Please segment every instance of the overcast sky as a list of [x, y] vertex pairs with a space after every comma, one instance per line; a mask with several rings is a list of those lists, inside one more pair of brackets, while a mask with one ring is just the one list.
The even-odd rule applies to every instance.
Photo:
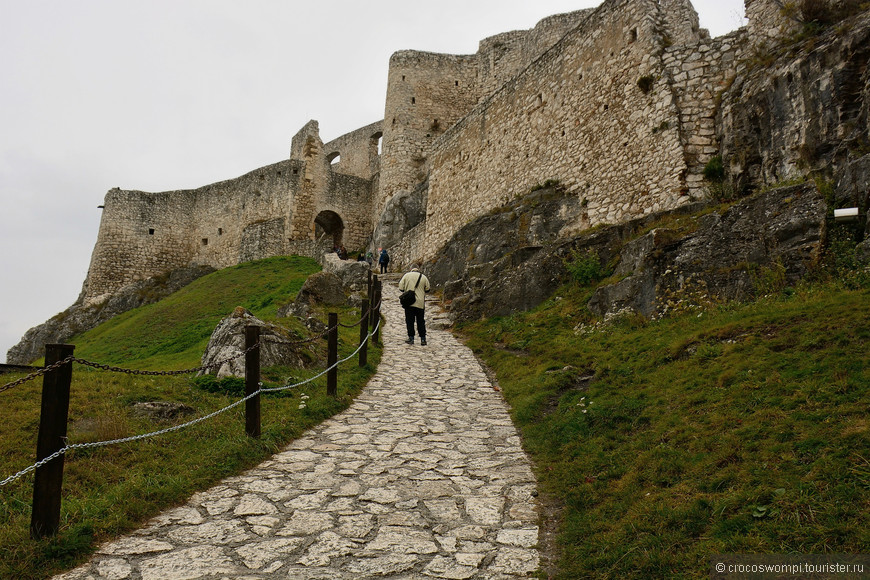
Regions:
[[[382, 118], [389, 56], [397, 50], [413, 49], [454, 54], [474, 54], [482, 38], [506, 31], [531, 28], [545, 16], [599, 5], [593, 0], [434, 0], [429, 2], [337, 0], [320, 2], [288, 0], [0, 0], [0, 248], [0, 361], [26, 331], [74, 303], [82, 287], [97, 234], [103, 197], [112, 186], [153, 192], [198, 187], [237, 176], [288, 157], [292, 137], [309, 119], [318, 119], [323, 142]], [[743, 25], [743, 0], [697, 0], [702, 25], [718, 36]]]

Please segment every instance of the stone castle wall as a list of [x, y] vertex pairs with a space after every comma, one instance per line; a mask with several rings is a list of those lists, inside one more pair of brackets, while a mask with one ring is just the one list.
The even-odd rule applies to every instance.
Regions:
[[[587, 209], [582, 226], [615, 222], [675, 206], [690, 200], [683, 179], [686, 167], [679, 131], [679, 109], [669, 85], [658, 80], [664, 76], [662, 20], [669, 24], [668, 34], [700, 40], [696, 22], [681, 23], [663, 15], [657, 1], [606, 1], [563, 38], [557, 48], [547, 52], [449, 130], [433, 147], [424, 249], [428, 258], [462, 225], [546, 181], [557, 181], [571, 194], [581, 197]], [[642, 76], [654, 79], [646, 92], [637, 85]]]
[[587, 9], [568, 13], [551, 16], [541, 21], [532, 30], [512, 31], [493, 36], [480, 41], [477, 56], [479, 63], [479, 100], [491, 95], [535, 60], [542, 54], [557, 43], [566, 33], [575, 27], [594, 10]]
[[[311, 121], [293, 139], [290, 159], [255, 170], [240, 177], [196, 189], [154, 193], [113, 189], [107, 193], [97, 241], [93, 252], [84, 294], [85, 304], [98, 303], [130, 283], [191, 265], [206, 265], [221, 269], [242, 262], [291, 253], [301, 253], [315, 257], [339, 242], [352, 249], [363, 247], [368, 241], [373, 226], [370, 211], [380, 161], [378, 151], [381, 123], [375, 123], [325, 144], [320, 141], [317, 121]], [[341, 162], [330, 163], [333, 152], [341, 156]]]
[[378, 243], [371, 238], [384, 211], [395, 194], [411, 192], [428, 180], [424, 220], [396, 247], [402, 262], [431, 257], [454, 232], [470, 221], [538, 185], [554, 181], [583, 204], [584, 211], [572, 230], [620, 221], [680, 205], [704, 194], [702, 167], [719, 149], [716, 121], [723, 95], [742, 65], [747, 45], [782, 32], [782, 12], [776, 0], [746, 0], [748, 29], [713, 41], [699, 26], [698, 17], [688, 0], [606, 0], [597, 8], [549, 17], [529, 30], [509, 32], [482, 40], [475, 55], [446, 55], [412, 51], [395, 52], [390, 61], [383, 119], [323, 144], [317, 121], [308, 122], [292, 139], [289, 160], [254, 171], [242, 177], [195, 190], [159, 193], [110, 190], [86, 286], [86, 298], [94, 301], [133, 281], [194, 263], [222, 267], [250, 259], [294, 251], [317, 252], [341, 242], [351, 250]]
[[476, 56], [454, 56], [412, 51], [403, 51], [394, 54], [390, 59], [385, 110], [379, 197], [373, 211], [373, 217], [380, 215], [387, 201], [398, 192], [411, 190], [424, 179], [429, 170], [427, 161], [431, 143], [469, 111], [478, 100]]
[[[221, 268], [237, 264], [241, 261], [273, 255], [285, 239], [286, 220], [301, 169], [298, 162], [287, 160], [254, 171], [235, 179], [212, 184], [198, 189], [155, 193], [114, 189], [107, 193], [97, 241], [91, 260], [85, 292], [85, 301], [99, 301], [131, 282], [162, 274], [177, 268], [198, 264]], [[259, 252], [252, 239], [258, 230], [269, 235], [269, 240]]]

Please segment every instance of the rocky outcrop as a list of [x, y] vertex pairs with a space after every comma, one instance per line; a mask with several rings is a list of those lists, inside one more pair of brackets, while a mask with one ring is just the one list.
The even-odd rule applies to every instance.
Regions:
[[508, 267], [533, 259], [543, 246], [565, 236], [567, 231], [581, 228], [585, 209], [581, 201], [575, 195], [566, 195], [559, 187], [547, 187], [538, 190], [473, 221], [460, 229], [442, 249], [436, 257], [426, 265], [426, 274], [435, 285], [444, 285], [449, 298], [464, 293], [468, 289], [478, 285], [478, 280], [491, 278], [493, 274]]
[[340, 277], [330, 272], [321, 271], [313, 274], [308, 277], [301, 288], [296, 297], [295, 302], [300, 303], [304, 303], [308, 305], [321, 304], [332, 306], [343, 305], [346, 301], [346, 296], [344, 290], [344, 286]]
[[93, 328], [113, 317], [138, 307], [156, 302], [180, 289], [196, 279], [215, 270], [207, 266], [193, 266], [174, 270], [167, 275], [140, 280], [125, 287], [101, 303], [85, 306], [81, 297], [70, 307], [42, 324], [27, 331], [21, 341], [7, 351], [7, 362], [11, 364], [27, 364], [45, 355], [44, 344], [64, 343], [75, 336]]
[[870, 137], [870, 12], [866, 12], [827, 29], [824, 33], [804, 38], [754, 57], [750, 62], [745, 74], [738, 75], [729, 89], [722, 96], [722, 104], [716, 124], [724, 162], [732, 180], [744, 184], [765, 185], [813, 173], [830, 179], [868, 148]]
[[623, 243], [663, 215], [692, 213], [705, 204], [690, 204], [673, 211], [653, 215], [621, 224], [587, 231], [579, 236], [576, 231], [583, 227], [585, 209], [582, 202], [574, 196], [565, 196], [556, 188], [544, 188], [476, 220], [461, 229], [448, 243], [436, 259], [425, 265], [425, 271], [435, 285], [443, 287], [443, 296], [454, 321], [472, 320], [485, 316], [506, 315], [534, 307], [548, 298], [568, 278], [565, 262], [571, 255], [592, 252], [603, 265], [613, 261]]
[[614, 276], [621, 279], [615, 283], [598, 288], [587, 305], [592, 312], [603, 317], [627, 310], [650, 316], [664, 313], [671, 309], [689, 307], [730, 300], [741, 300], [794, 283], [805, 275], [819, 260], [825, 228], [826, 203], [812, 182], [766, 192], [737, 203], [726, 211], [705, 214], [696, 219], [696, 229], [687, 233], [665, 228], [656, 229], [624, 245]]
[[323, 271], [333, 274], [338, 277], [345, 290], [352, 291], [357, 291], [366, 287], [368, 279], [368, 272], [371, 268], [366, 261], [343, 260], [334, 253], [328, 253], [323, 256], [321, 260]]
[[428, 188], [427, 180], [412, 191], [399, 191], [387, 202], [374, 229], [370, 249], [374, 250], [381, 247], [392, 248], [400, 242], [404, 234], [422, 222], [426, 217], [426, 208]]
[[[667, 311], [675, 300], [704, 299], [711, 301], [742, 299], [755, 295], [763, 285], [790, 284], [806, 274], [818, 260], [824, 235], [827, 204], [812, 182], [761, 193], [738, 202], [725, 211], [702, 213], [707, 206], [700, 203], [621, 224], [592, 230], [567, 240], [558, 238], [537, 246], [519, 246], [488, 216], [469, 225], [463, 237], [450, 241], [444, 260], [458, 255], [458, 248], [481, 248], [481, 256], [492, 256], [491, 260], [465, 254], [464, 270], [437, 261], [426, 269], [433, 279], [445, 280], [443, 295], [454, 320], [471, 320], [486, 316], [505, 315], [536, 307], [569, 279], [566, 261], [592, 253], [605, 270], [612, 269], [617, 282], [597, 289], [587, 307], [602, 318], [627, 309], [648, 316]], [[680, 228], [652, 227], [667, 218], [683, 217]], [[508, 224], [509, 211], [501, 217]], [[685, 218], [700, 211], [699, 217]]]
[[202, 359], [201, 365], [211, 367], [199, 373], [215, 375], [219, 378], [230, 376], [244, 377], [245, 363], [245, 327], [251, 325], [260, 327], [260, 366], [266, 367], [279, 365], [301, 367], [306, 366], [317, 357], [310, 343], [301, 343], [299, 338], [291, 339], [285, 329], [264, 322], [242, 307], [237, 307], [231, 315], [223, 319], [214, 330]]

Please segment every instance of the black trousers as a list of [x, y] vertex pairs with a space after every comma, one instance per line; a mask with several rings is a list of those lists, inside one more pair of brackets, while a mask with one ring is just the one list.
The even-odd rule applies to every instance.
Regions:
[[409, 338], [413, 338], [415, 335], [415, 320], [417, 327], [418, 333], [421, 338], [426, 338], [426, 332], [424, 314], [424, 309], [411, 306], [405, 309], [405, 319]]
[[386, 273], [387, 269], [387, 264], [383, 263], [380, 263], [380, 273]]

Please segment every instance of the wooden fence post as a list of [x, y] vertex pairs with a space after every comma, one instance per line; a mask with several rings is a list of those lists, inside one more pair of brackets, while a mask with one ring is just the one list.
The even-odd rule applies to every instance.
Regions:
[[361, 348], [359, 352], [359, 367], [364, 367], [367, 363], [368, 334], [369, 306], [369, 301], [367, 298], [362, 300], [362, 311], [363, 315], [360, 322], [360, 344]]
[[378, 276], [374, 274], [372, 284], [369, 290], [369, 296], [371, 308], [369, 323], [369, 328], [374, 328], [376, 323], [376, 313], [377, 299], [375, 295], [375, 289], [378, 282]]
[[[260, 326], [248, 325], [245, 329], [245, 393], [246, 397], [259, 390], [260, 376], [260, 361], [261, 345], [256, 346], [260, 339]], [[261, 406], [260, 395], [257, 394], [246, 401], [245, 412], [245, 431], [248, 436], [256, 438], [261, 437]]]
[[[374, 313], [374, 320], [373, 324], [376, 325], [380, 322], [380, 315], [382, 296], [382, 282], [378, 280], [374, 284], [374, 299], [376, 306]], [[375, 330], [372, 339], [374, 344], [378, 344], [379, 340], [380, 330], [380, 326], [374, 326]]]
[[373, 276], [371, 269], [367, 270], [367, 289], [366, 296], [370, 299], [371, 299], [372, 287], [372, 274]]
[[[338, 359], [337, 355], [338, 337], [338, 313], [328, 313], [328, 326], [329, 330], [328, 337], [328, 348], [327, 367], [333, 367]], [[337, 366], [329, 370], [327, 374], [327, 395], [337, 398]]]
[[[65, 446], [72, 372], [72, 361], [46, 373], [43, 377], [43, 383], [40, 420], [37, 445], [37, 462], [51, 455]], [[33, 540], [57, 534], [60, 519], [63, 472], [65, 454], [61, 455], [36, 469], [35, 473], [30, 534]], [[74, 345], [51, 344], [46, 346], [45, 365], [47, 367], [73, 355]]]

